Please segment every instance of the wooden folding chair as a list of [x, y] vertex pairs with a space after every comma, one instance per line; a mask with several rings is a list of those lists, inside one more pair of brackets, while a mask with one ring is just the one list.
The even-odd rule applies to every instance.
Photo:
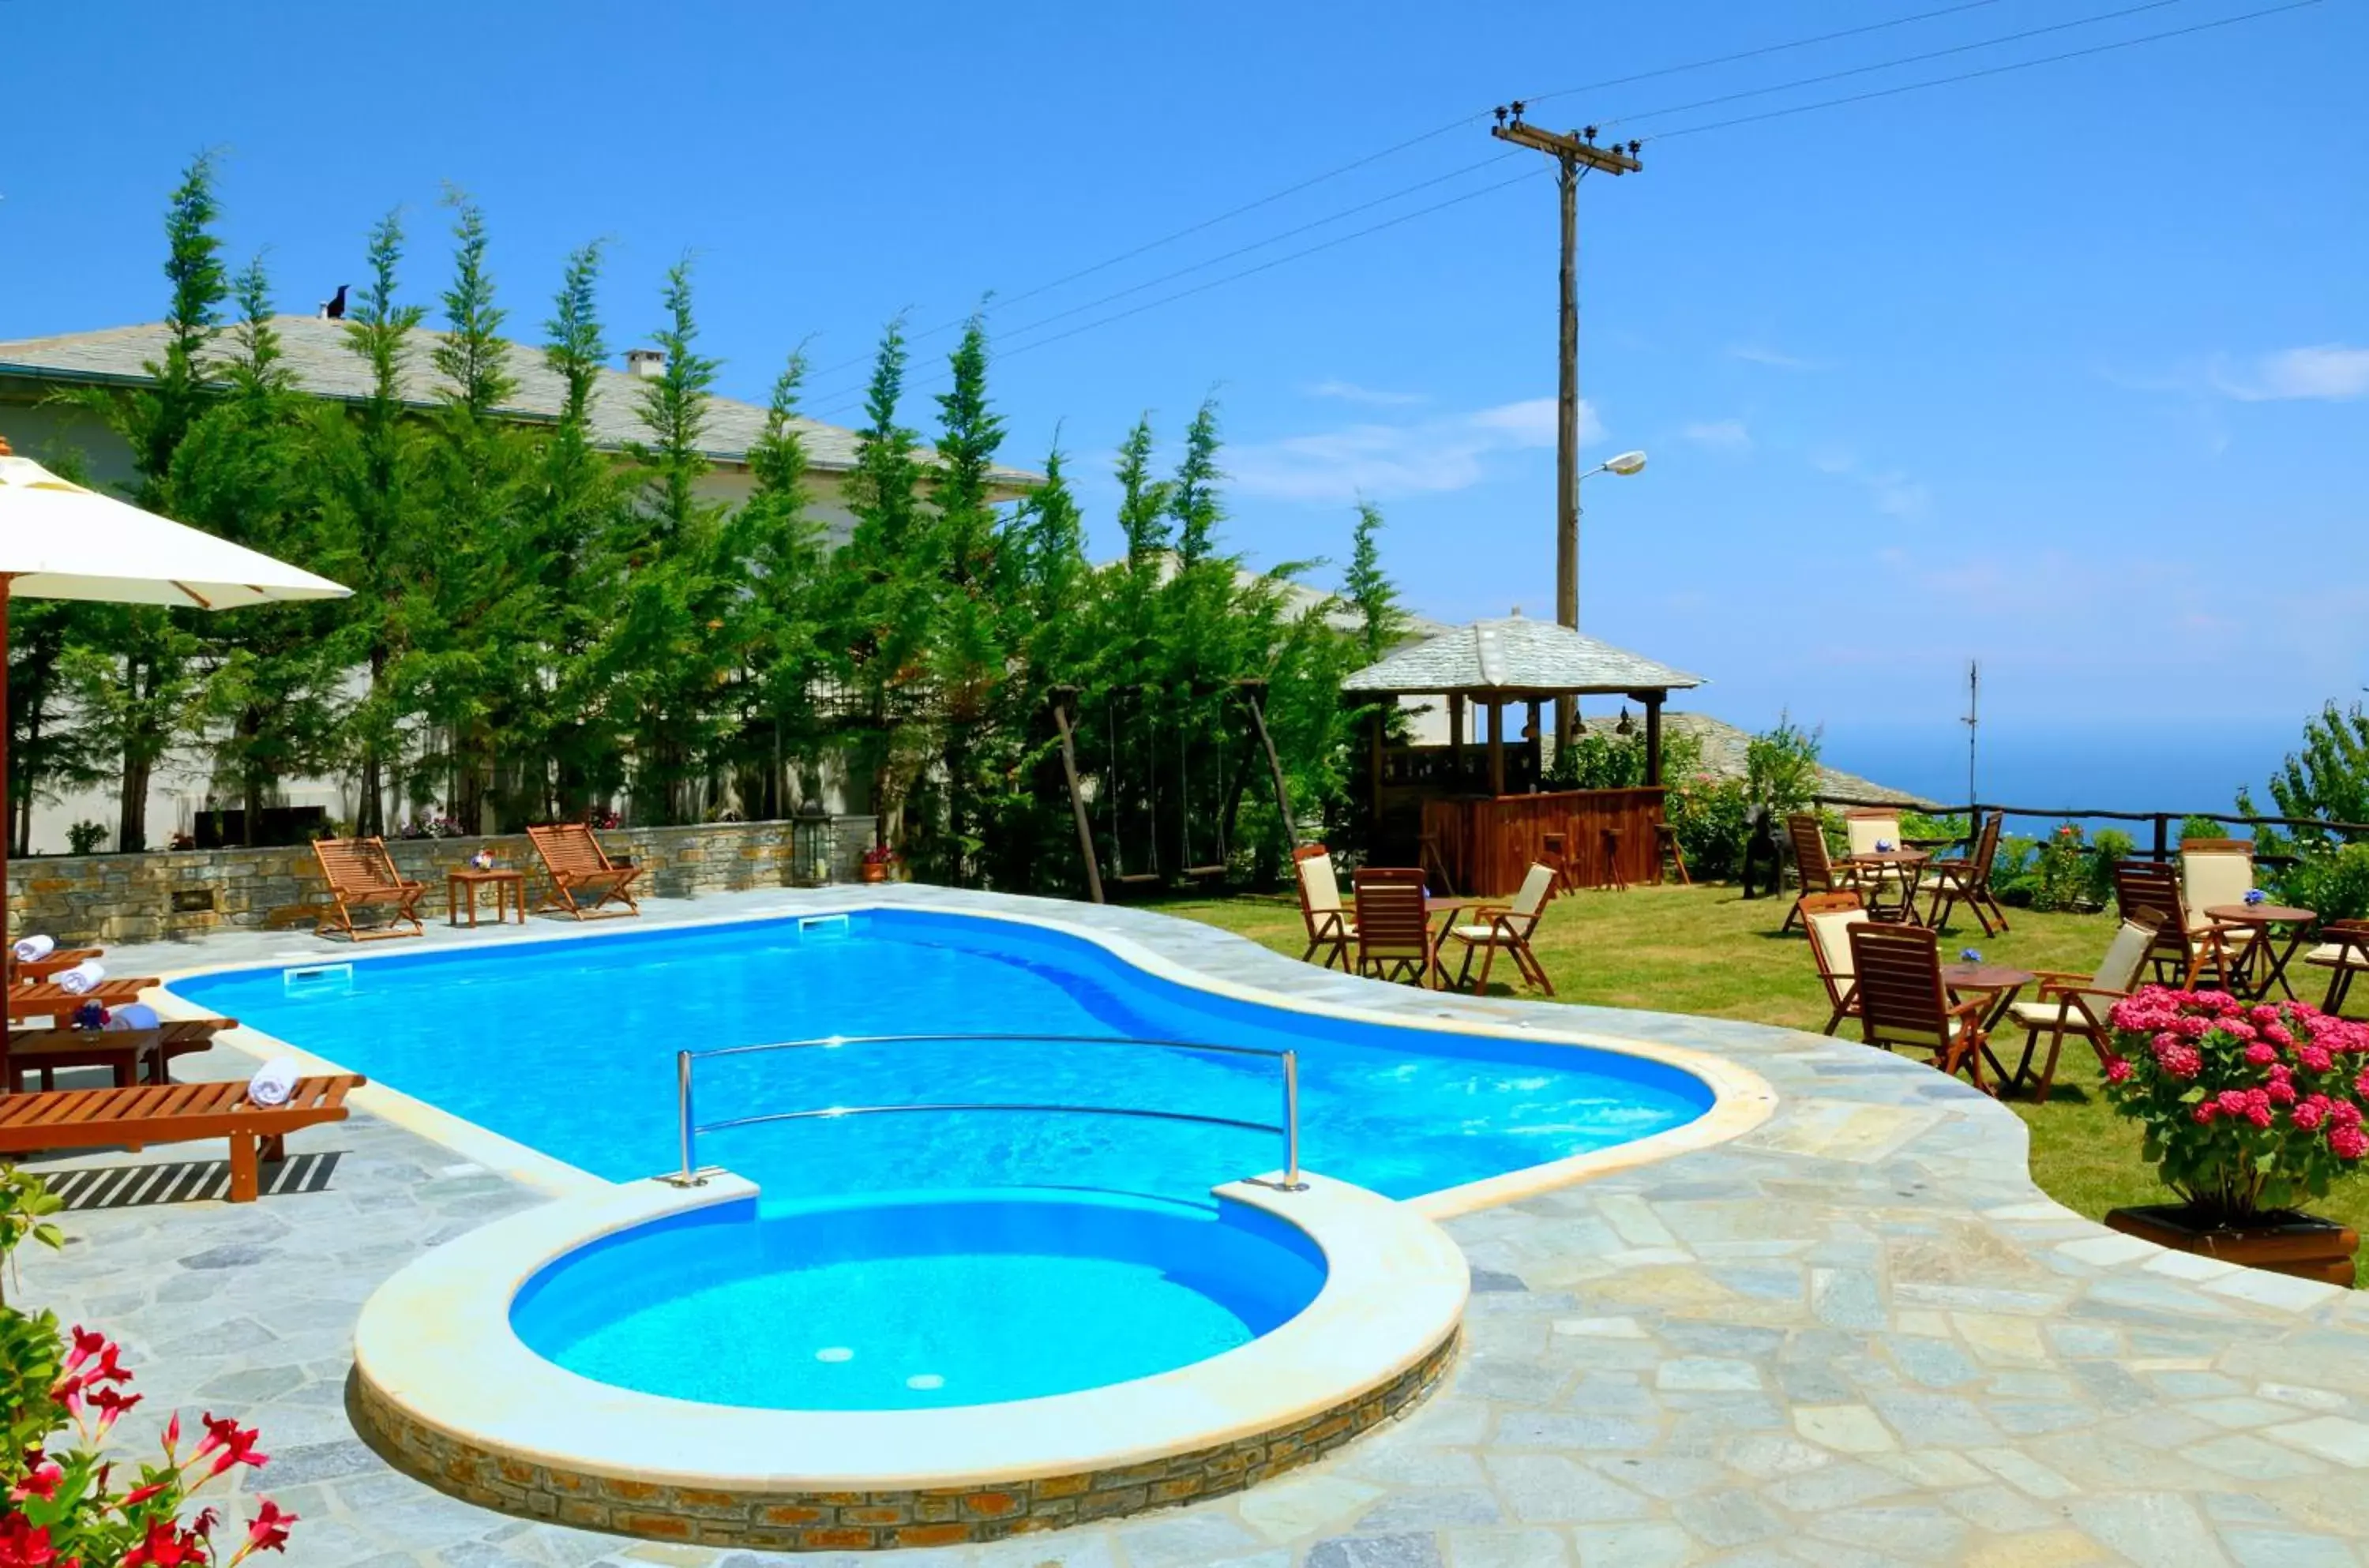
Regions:
[[2354, 977], [2369, 970], [2369, 920], [2336, 920], [2324, 922], [2318, 934], [2320, 940], [2305, 957], [2305, 963], [2330, 970], [2329, 988], [2321, 1004], [2322, 1012], [2340, 1016]]
[[1812, 895], [1839, 891], [1854, 886], [1854, 879], [1846, 872], [1837, 870], [1831, 860], [1820, 818], [1814, 813], [1797, 813], [1787, 816], [1786, 829], [1793, 851], [1799, 894], [1779, 931], [1789, 931], [1802, 915], [1802, 900]]
[[[332, 907], [316, 921], [316, 934], [325, 936], [339, 931], [352, 942], [425, 934], [416, 908], [426, 890], [423, 883], [403, 877], [380, 837], [346, 840], [316, 839], [312, 846], [328, 887]], [[381, 924], [365, 929], [355, 922], [356, 910], [391, 910]]]
[[[2156, 934], [2148, 954], [2157, 980], [2192, 990], [2206, 972], [2225, 990], [2240, 983], [2229, 930], [2192, 914], [2186, 902], [2180, 872], [2171, 865], [2148, 860], [2118, 861], [2112, 869], [2118, 912], [2123, 920], [2148, 926]], [[2251, 935], [2240, 929], [2239, 937]]]
[[1951, 912], [1961, 904], [1975, 914], [1986, 937], [2010, 930], [2007, 914], [1992, 892], [1991, 879], [2003, 830], [2004, 813], [1988, 813], [1973, 838], [1968, 856], [1962, 860], [1947, 859], [1931, 862], [1927, 868], [1934, 879], [1931, 904], [1927, 924], [1937, 930], [1945, 928]]
[[1936, 1066], [1948, 1074], [1965, 1069], [1975, 1088], [1990, 1091], [1982, 1075], [1986, 1036], [1982, 1024], [1986, 999], [1977, 997], [1951, 1003], [1942, 979], [1937, 933], [1918, 926], [1870, 922], [1848, 928], [1863, 1035], [1867, 1043], [1891, 1050], [1904, 1047], [1930, 1052]]
[[[633, 864], [621, 865], [609, 859], [589, 825], [573, 823], [527, 828], [526, 832], [544, 863], [554, 894], [542, 907], [543, 910], [566, 913], [578, 921], [638, 914], [638, 905], [628, 890], [643, 868]], [[624, 905], [623, 909], [605, 909], [612, 901]], [[589, 904], [579, 895], [590, 896]]]
[[1855, 964], [1849, 942], [1850, 928], [1871, 921], [1861, 893], [1847, 888], [1839, 891], [1804, 895], [1800, 903], [1813, 955], [1832, 1011], [1824, 1033], [1832, 1036], [1846, 1018], [1859, 1015]]
[[1481, 955], [1482, 967], [1475, 992], [1486, 992], [1491, 966], [1499, 951], [1509, 955], [1525, 982], [1542, 990], [1550, 998], [1555, 994], [1553, 986], [1531, 947], [1531, 939], [1557, 885], [1557, 872], [1552, 865], [1534, 862], [1510, 905], [1484, 905], [1473, 910], [1474, 921], [1451, 928], [1448, 934], [1466, 945], [1456, 984], [1459, 990], [1469, 985], [1474, 953]]
[[2015, 1075], [2020, 1083], [2028, 1073], [2042, 1034], [2048, 1034], [2050, 1043], [2034, 1097], [2042, 1104], [2048, 1100], [2064, 1040], [2069, 1036], [2089, 1042], [2102, 1067], [2110, 1058], [2111, 1010], [2114, 1002], [2128, 997], [2135, 988], [2157, 933], [2155, 925], [2124, 920], [2096, 972], [2089, 976], [2054, 971], [2037, 971], [2038, 999], [2015, 1002], [2008, 1010], [2009, 1020], [2028, 1032]]
[[1356, 973], [1386, 979], [1413, 979], [1419, 985], [1429, 984], [1436, 960], [1423, 873], [1419, 868], [1364, 868], [1354, 876]]
[[1312, 961], [1321, 950], [1324, 955], [1322, 967], [1351, 969], [1350, 947], [1356, 931], [1341, 901], [1337, 877], [1328, 849], [1318, 843], [1293, 851], [1295, 877], [1303, 921], [1309, 941], [1302, 961]]

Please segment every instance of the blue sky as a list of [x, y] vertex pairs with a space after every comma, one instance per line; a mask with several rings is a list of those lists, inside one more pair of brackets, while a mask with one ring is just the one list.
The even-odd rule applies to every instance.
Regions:
[[[0, 338], [154, 318], [160, 202], [192, 150], [221, 147], [233, 248], [268, 247], [284, 308], [303, 310], [357, 274], [365, 228], [398, 202], [415, 223], [412, 292], [431, 301], [446, 265], [441, 182], [464, 185], [487, 209], [514, 327], [538, 323], [566, 248], [598, 235], [613, 245], [604, 305], [619, 349], [656, 324], [658, 274], [694, 252], [703, 321], [731, 392], [756, 398], [801, 339], [818, 366], [863, 355], [895, 311], [926, 332], [1000, 291], [998, 393], [1022, 464], [1059, 440], [1088, 485], [1108, 544], [1106, 452], [1142, 408], [1173, 436], [1206, 393], [1224, 405], [1234, 544], [1260, 562], [1342, 555], [1356, 494], [1385, 508], [1390, 564], [1415, 606], [1442, 618], [1551, 610], [1554, 206], [1543, 161], [1511, 188], [1032, 350], [1029, 341], [1521, 172], [1475, 123], [1035, 298], [1023, 292], [1493, 103], [1941, 7], [1950, 0], [1460, 8], [1380, 4], [830, 7], [602, 3], [415, 6], [384, 30], [311, 6], [223, 4], [197, 34], [158, 5], [0, 3], [19, 87], [0, 151]], [[2328, 1], [2240, 25], [1962, 85], [1647, 143], [1643, 176], [1584, 185], [1583, 375], [1594, 457], [1645, 447], [1646, 474], [1589, 482], [1582, 611], [1587, 629], [1713, 678], [1702, 705], [1756, 725], [1782, 709], [1837, 728], [1901, 727], [1955, 749], [1964, 659], [1982, 657], [1992, 722], [2033, 733], [2163, 725], [2289, 734], [2304, 713], [2369, 678], [2369, 112], [2358, 93], [2369, 19], [2360, 0]], [[2276, 0], [2167, 0], [2115, 20], [1690, 112], [1649, 111], [2128, 8], [2139, 0], [1998, 0], [1860, 37], [1541, 102], [1534, 120], [1650, 133], [2213, 20]], [[1026, 325], [1440, 175], [1429, 189], [1040, 328]], [[814, 412], [842, 406], [860, 371], [818, 375]], [[105, 112], [77, 100], [104, 62]]]

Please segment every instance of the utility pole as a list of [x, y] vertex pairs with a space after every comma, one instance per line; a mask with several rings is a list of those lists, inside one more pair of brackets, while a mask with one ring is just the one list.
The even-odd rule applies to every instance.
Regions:
[[[1968, 799], [1970, 813], [1979, 800], [1977, 791], [1977, 749], [1979, 723], [1979, 661], [1970, 659], [1968, 672], [1969, 699], [1967, 711], [1962, 721], [1968, 728]], [[1970, 817], [1969, 833], [1973, 832], [1976, 825]]]
[[[1637, 141], [1604, 147], [1596, 145], [1596, 127], [1563, 134], [1541, 130], [1523, 121], [1524, 103], [1516, 99], [1509, 107], [1498, 107], [1491, 133], [1498, 139], [1547, 154], [1556, 159], [1561, 209], [1561, 240], [1557, 482], [1557, 619], [1565, 627], [1578, 628], [1579, 502], [1577, 347], [1578, 343], [1576, 186], [1587, 170], [1601, 170], [1616, 176], [1642, 170]], [[1557, 699], [1556, 729], [1558, 753], [1572, 742], [1576, 707], [1573, 698]]]

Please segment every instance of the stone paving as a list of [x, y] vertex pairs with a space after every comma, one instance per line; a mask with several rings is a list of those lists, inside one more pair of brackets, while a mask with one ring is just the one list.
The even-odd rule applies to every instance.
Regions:
[[[2295, 1568], [2362, 1562], [2369, 1538], [2369, 1306], [2363, 1296], [2159, 1251], [2071, 1215], [2029, 1184], [2020, 1121], [1930, 1069], [1844, 1042], [1723, 1021], [1431, 994], [1318, 972], [1217, 931], [1139, 911], [1060, 906], [1060, 916], [1123, 933], [1208, 974], [1407, 1015], [1449, 1013], [1649, 1037], [1728, 1055], [1764, 1074], [1783, 1098], [1771, 1120], [1736, 1141], [1448, 1221], [1476, 1278], [1462, 1360], [1425, 1406], [1315, 1467], [1224, 1501], [1007, 1543], [900, 1555], [929, 1568], [1524, 1568], [1560, 1564], [2134, 1563]], [[72, 1214], [69, 1253], [27, 1260], [25, 1294], [124, 1336], [154, 1421], [169, 1407], [233, 1409], [264, 1429], [272, 1494], [303, 1516], [290, 1562], [478, 1568], [808, 1562], [685, 1549], [535, 1525], [474, 1509], [390, 1470], [354, 1438], [342, 1408], [351, 1327], [361, 1299], [406, 1258], [539, 1196], [390, 1125], [360, 1116], [292, 1139], [295, 1150], [340, 1152], [326, 1186], [239, 1207], [207, 1202]], [[307, 946], [280, 933], [119, 953], [140, 971], [265, 957]], [[652, 903], [652, 921], [831, 904], [829, 891]], [[1013, 909], [1028, 901], [891, 888], [887, 896]], [[65, 1167], [191, 1157], [183, 1150], [57, 1161]], [[248, 1059], [220, 1049], [212, 1072], [244, 1073]]]

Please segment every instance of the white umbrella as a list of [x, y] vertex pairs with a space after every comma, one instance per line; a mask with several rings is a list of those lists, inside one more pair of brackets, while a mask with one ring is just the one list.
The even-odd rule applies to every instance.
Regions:
[[[12, 455], [5, 440], [0, 440], [0, 715], [6, 715], [6, 606], [11, 596], [56, 598], [215, 610], [277, 601], [345, 597], [351, 590], [320, 577], [59, 478], [33, 461]], [[6, 800], [6, 721], [0, 720], [0, 803]], [[0, 901], [0, 965], [5, 965], [7, 942], [6, 905]], [[0, 830], [0, 889], [6, 887], [7, 833]]]

